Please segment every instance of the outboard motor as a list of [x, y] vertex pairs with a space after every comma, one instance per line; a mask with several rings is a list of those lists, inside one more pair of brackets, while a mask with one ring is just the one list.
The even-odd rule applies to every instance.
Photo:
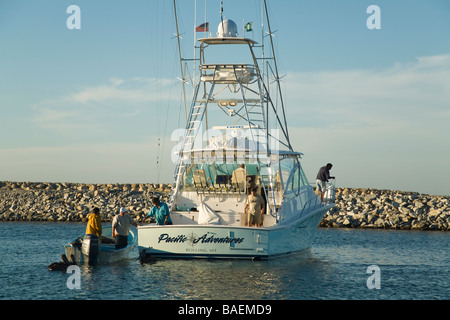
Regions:
[[98, 264], [99, 244], [99, 239], [97, 235], [90, 234], [86, 234], [82, 245], [82, 254], [85, 259], [88, 260], [89, 265], [93, 266]]

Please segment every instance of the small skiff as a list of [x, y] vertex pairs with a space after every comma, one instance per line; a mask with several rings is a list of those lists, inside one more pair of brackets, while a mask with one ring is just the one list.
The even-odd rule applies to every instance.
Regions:
[[136, 234], [131, 228], [128, 237], [128, 244], [126, 247], [119, 249], [115, 249], [115, 241], [111, 236], [112, 230], [112, 226], [104, 226], [101, 244], [98, 251], [98, 241], [92, 241], [90, 237], [83, 234], [72, 241], [65, 246], [65, 254], [70, 263], [81, 265], [82, 264], [105, 264], [114, 263], [121, 260], [128, 259], [131, 252], [137, 240]]

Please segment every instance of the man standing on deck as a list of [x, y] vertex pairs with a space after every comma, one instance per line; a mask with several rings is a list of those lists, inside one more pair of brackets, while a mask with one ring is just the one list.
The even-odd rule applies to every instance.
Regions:
[[262, 215], [265, 211], [265, 202], [263, 198], [257, 193], [256, 187], [250, 188], [251, 194], [247, 197], [244, 209], [244, 213], [247, 215], [247, 226], [252, 227], [250, 226], [262, 227]]
[[170, 215], [169, 209], [167, 204], [159, 201], [161, 200], [157, 197], [153, 197], [152, 200], [153, 207], [152, 208], [148, 214], [149, 217], [154, 217], [158, 225], [173, 225]]
[[323, 201], [323, 193], [325, 192], [326, 188], [326, 183], [329, 182], [328, 179], [335, 179], [335, 177], [330, 176], [330, 171], [333, 166], [330, 162], [327, 165], [320, 168], [316, 178], [317, 191], [321, 193], [321, 198]]
[[118, 215], [113, 218], [112, 227], [112, 235], [115, 239], [115, 248], [118, 249], [126, 247], [128, 243], [128, 237], [130, 225], [138, 226], [136, 222], [130, 217], [126, 211], [125, 207], [122, 207]]

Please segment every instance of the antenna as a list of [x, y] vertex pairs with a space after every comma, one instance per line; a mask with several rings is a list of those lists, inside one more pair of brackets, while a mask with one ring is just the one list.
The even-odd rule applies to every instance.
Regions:
[[222, 34], [226, 33], [224, 31], [223, 15], [223, 1], [220, 1], [220, 14], [221, 18]]

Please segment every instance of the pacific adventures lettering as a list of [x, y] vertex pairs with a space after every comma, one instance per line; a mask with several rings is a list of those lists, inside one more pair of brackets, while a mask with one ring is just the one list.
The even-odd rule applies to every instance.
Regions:
[[[243, 242], [245, 238], [223, 237], [216, 237], [213, 235], [208, 236], [208, 234], [204, 234], [203, 236], [189, 240], [194, 244], [201, 243], [209, 244], [207, 243], [217, 243], [230, 244], [232, 243], [239, 244]], [[168, 234], [161, 234], [158, 239], [158, 243], [162, 242], [171, 243], [183, 243], [188, 241], [188, 237], [184, 235], [179, 235], [171, 238]]]

